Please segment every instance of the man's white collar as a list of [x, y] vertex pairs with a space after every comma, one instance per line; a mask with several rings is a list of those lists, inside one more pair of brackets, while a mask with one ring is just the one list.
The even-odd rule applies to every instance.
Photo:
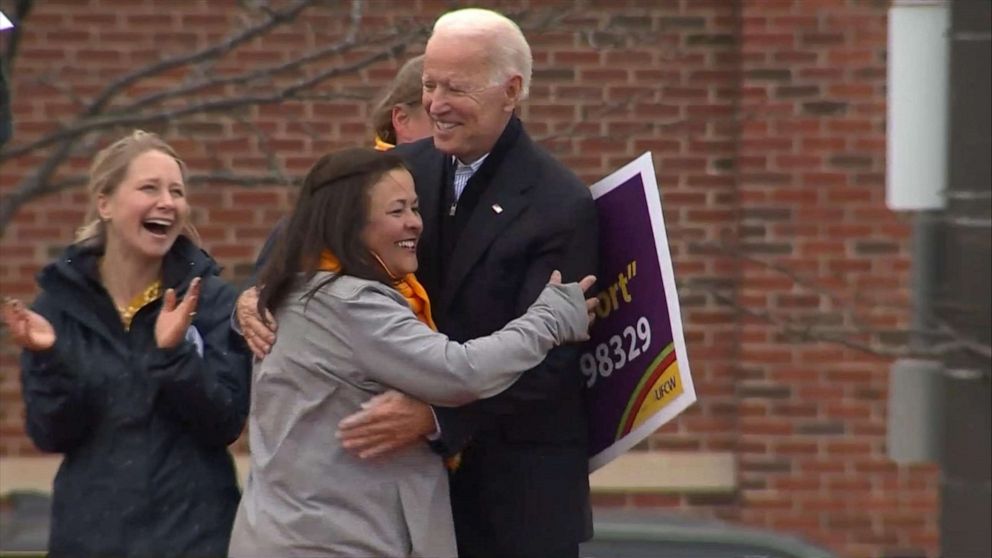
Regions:
[[453, 162], [457, 168], [462, 167], [470, 167], [473, 174], [478, 170], [486, 158], [488, 157], [489, 153], [486, 153], [478, 159], [472, 163], [468, 164], [462, 163], [457, 157], [453, 156], [451, 157]]

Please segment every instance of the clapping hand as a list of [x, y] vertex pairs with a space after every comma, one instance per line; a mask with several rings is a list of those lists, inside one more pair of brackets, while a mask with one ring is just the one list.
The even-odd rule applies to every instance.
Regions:
[[163, 305], [156, 322], [155, 329], [155, 335], [157, 346], [164, 349], [175, 347], [185, 339], [186, 332], [192, 323], [195, 316], [200, 292], [201, 279], [198, 277], [193, 279], [187, 292], [182, 301], [177, 303], [177, 296], [174, 289], [167, 289], [163, 299]]
[[56, 335], [54, 329], [48, 320], [25, 306], [20, 300], [12, 299], [7, 299], [3, 302], [0, 316], [10, 332], [12, 340], [23, 349], [34, 351], [41, 351], [49, 349], [53, 346], [56, 340]]

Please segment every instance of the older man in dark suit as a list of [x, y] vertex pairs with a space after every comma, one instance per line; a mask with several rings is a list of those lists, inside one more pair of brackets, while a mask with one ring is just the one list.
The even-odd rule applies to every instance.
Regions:
[[[567, 282], [595, 273], [597, 265], [597, 220], [592, 196], [579, 179], [529, 138], [514, 110], [528, 96], [532, 64], [530, 47], [515, 22], [489, 10], [467, 9], [451, 12], [438, 19], [424, 55], [423, 104], [433, 122], [433, 137], [397, 147], [414, 175], [424, 226], [418, 247], [419, 277], [434, 304], [434, 318], [439, 330], [460, 343], [495, 332], [527, 309], [540, 293], [552, 271], [558, 268]], [[501, 395], [459, 408], [435, 408], [393, 391], [367, 401], [365, 410], [341, 421], [342, 445], [364, 459], [398, 452], [426, 438], [449, 460], [452, 505], [459, 553], [462, 558], [576, 558], [579, 543], [591, 536], [586, 422], [577, 346], [555, 349], [539, 367], [524, 374], [521, 380]], [[256, 297], [242, 296], [238, 304], [238, 319], [255, 354], [266, 354], [275, 336], [253, 315]]]
[[[440, 331], [461, 342], [494, 332], [519, 315], [536, 299], [553, 269], [561, 270], [567, 282], [595, 272], [597, 260], [597, 220], [590, 192], [576, 176], [530, 139], [514, 110], [528, 95], [532, 63], [530, 48], [516, 23], [492, 11], [468, 9], [449, 13], [438, 19], [424, 55], [423, 104], [434, 123], [432, 138], [398, 147], [414, 174], [425, 228], [418, 247], [419, 276], [435, 305], [434, 315]], [[459, 551], [461, 557], [576, 557], [579, 543], [591, 536], [585, 412], [577, 347], [565, 347], [555, 350], [539, 368], [528, 372], [513, 388], [496, 397], [463, 408], [433, 408], [441, 434], [435, 446], [451, 458], [451, 494]], [[341, 423], [346, 446], [365, 457], [393, 451], [436, 429], [429, 407], [393, 392], [372, 400], [365, 411]]]

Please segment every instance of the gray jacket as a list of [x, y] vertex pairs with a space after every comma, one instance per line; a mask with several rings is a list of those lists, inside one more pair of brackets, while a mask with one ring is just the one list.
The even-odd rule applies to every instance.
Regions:
[[285, 556], [302, 557], [319, 556], [445, 557], [456, 555], [447, 479], [441, 460], [424, 444], [378, 461], [362, 461], [343, 450], [335, 436], [337, 422], [358, 410], [368, 398], [391, 387], [434, 405], [455, 406], [498, 394], [508, 387], [525, 371], [540, 363], [549, 350], [563, 343], [586, 340], [587, 321], [584, 297], [576, 284], [548, 286], [527, 313], [490, 336], [458, 344], [420, 323], [398, 291], [380, 283], [344, 276], [320, 290], [305, 304], [300, 297], [329, 275], [321, 271], [307, 284], [296, 287], [275, 314], [280, 331], [270, 354], [254, 366], [249, 421], [251, 468], [231, 537], [230, 555], [234, 558]]

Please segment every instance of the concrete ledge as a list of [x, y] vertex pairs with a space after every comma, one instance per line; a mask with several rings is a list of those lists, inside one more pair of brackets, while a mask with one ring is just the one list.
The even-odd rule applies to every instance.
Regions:
[[[732, 452], [687, 452], [669, 453], [647, 452], [628, 452], [591, 475], [590, 480], [593, 492], [730, 492], [736, 488], [736, 465]], [[0, 457], [0, 495], [15, 491], [32, 491], [49, 492], [62, 457], [62, 456]], [[244, 484], [249, 465], [249, 457], [244, 454], [237, 454], [235, 460], [240, 481]]]
[[13, 491], [28, 491], [51, 492], [53, 479], [61, 462], [61, 456], [15, 457], [0, 457], [0, 496]]
[[736, 488], [736, 462], [732, 452], [647, 452], [639, 451], [626, 453], [592, 474], [590, 480], [592, 491], [602, 493], [633, 492], [733, 492]]
[[[19, 456], [0, 457], [0, 496], [14, 491], [28, 491], [51, 492], [53, 480], [63, 457], [56, 455], [40, 456], [23, 457]], [[248, 471], [249, 459], [247, 455], [241, 454], [234, 456], [240, 482], [243, 486]]]

